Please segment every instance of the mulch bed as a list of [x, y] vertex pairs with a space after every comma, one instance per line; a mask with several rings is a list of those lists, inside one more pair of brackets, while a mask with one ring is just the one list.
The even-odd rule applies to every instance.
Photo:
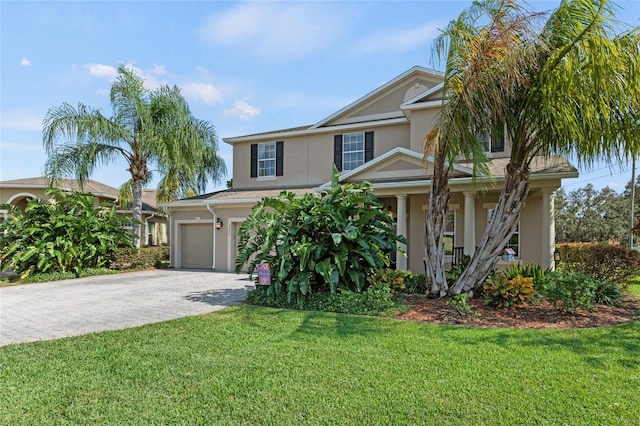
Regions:
[[640, 317], [640, 304], [637, 299], [629, 297], [625, 300], [623, 306], [619, 307], [599, 305], [593, 313], [579, 311], [573, 314], [563, 312], [546, 301], [538, 304], [526, 304], [506, 309], [483, 305], [482, 299], [477, 298], [469, 300], [469, 305], [473, 308], [474, 314], [463, 315], [457, 312], [453, 307], [446, 304], [448, 298], [432, 299], [417, 297], [408, 297], [407, 302], [411, 307], [409, 311], [398, 316], [402, 320], [450, 325], [461, 325], [475, 327], [519, 328], [552, 329], [600, 327], [627, 322]]

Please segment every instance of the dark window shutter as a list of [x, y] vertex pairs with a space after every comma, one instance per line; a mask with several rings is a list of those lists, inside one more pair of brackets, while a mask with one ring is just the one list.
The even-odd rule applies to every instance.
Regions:
[[277, 142], [276, 143], [276, 176], [283, 176], [283, 141], [279, 141]]
[[335, 135], [334, 138], [334, 163], [338, 171], [342, 171], [342, 141], [343, 143], [342, 135]]
[[373, 159], [374, 155], [374, 133], [375, 132], [371, 131], [369, 132], [365, 132], [365, 157], [364, 161], [367, 162]]
[[256, 178], [258, 173], [258, 145], [256, 144], [252, 144], [251, 147], [251, 163], [250, 168], [251, 178]]

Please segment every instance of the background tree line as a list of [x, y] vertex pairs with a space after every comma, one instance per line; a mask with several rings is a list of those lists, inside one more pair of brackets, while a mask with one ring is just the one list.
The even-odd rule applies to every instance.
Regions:
[[[631, 196], [631, 181], [620, 194], [608, 186], [598, 190], [592, 184], [570, 191], [560, 188], [555, 194], [555, 205], [556, 241], [560, 243], [565, 242], [620, 242], [624, 244], [628, 243], [629, 233], [629, 223]], [[638, 219], [640, 212], [640, 177], [636, 181], [636, 195], [634, 199], [634, 226], [638, 229]]]

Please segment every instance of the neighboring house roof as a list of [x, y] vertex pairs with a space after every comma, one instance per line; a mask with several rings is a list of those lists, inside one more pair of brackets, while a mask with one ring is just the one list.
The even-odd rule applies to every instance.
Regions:
[[[116, 200], [118, 193], [117, 189], [108, 185], [92, 180], [84, 180], [82, 189], [76, 180], [70, 179], [63, 179], [56, 182], [56, 187], [66, 191], [79, 191], [88, 192], [100, 197], [109, 198]], [[32, 178], [28, 178], [0, 181], [0, 186], [7, 188], [46, 188], [50, 187], [48, 178], [42, 177], [34, 177]]]
[[[76, 179], [62, 179], [55, 182], [55, 187], [65, 191], [79, 191], [94, 194], [92, 195], [116, 201], [118, 198], [118, 189], [100, 182], [88, 179], [83, 182], [82, 189]], [[22, 189], [36, 188], [45, 189], [50, 187], [50, 181], [44, 177], [32, 177], [19, 179], [0, 181], [0, 187]], [[158, 192], [154, 189], [143, 189], [143, 203], [142, 210], [145, 212], [157, 212], [156, 194]]]

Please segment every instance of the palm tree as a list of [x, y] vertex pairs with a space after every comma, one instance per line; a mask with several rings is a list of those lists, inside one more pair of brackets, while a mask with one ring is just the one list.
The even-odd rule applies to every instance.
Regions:
[[75, 177], [80, 183], [89, 178], [97, 166], [110, 164], [122, 157], [127, 161], [130, 178], [120, 189], [120, 200], [131, 201], [133, 219], [137, 221], [134, 226], [135, 244], [139, 247], [139, 242], [143, 187], [152, 179], [152, 171], [148, 168], [153, 165], [162, 176], [158, 189], [158, 202], [167, 201], [184, 195], [204, 192], [209, 178], [219, 181], [226, 172], [225, 164], [217, 152], [217, 139], [215, 128], [209, 122], [194, 118], [178, 87], [163, 86], [153, 91], [145, 89], [143, 80], [135, 72], [120, 65], [117, 70], [118, 75], [111, 89], [110, 98], [114, 115], [109, 119], [97, 110], [79, 103], [77, 109], [66, 103], [47, 112], [43, 122], [43, 143], [48, 155], [44, 172], [52, 180], [68, 177]]
[[[463, 12], [457, 20], [452, 21], [436, 40], [433, 51], [439, 58], [446, 57], [443, 105], [435, 127], [425, 138], [425, 154], [434, 156], [434, 165], [429, 202], [426, 217], [426, 239], [425, 244], [426, 274], [431, 284], [431, 293], [443, 297], [448, 293], [448, 286], [445, 272], [444, 237], [445, 219], [449, 201], [449, 173], [455, 162], [461, 158], [473, 160], [473, 179], [482, 176], [492, 181], [487, 165], [488, 159], [478, 139], [479, 135], [501, 132], [505, 119], [500, 114], [502, 109], [495, 107], [525, 82], [526, 77], [519, 74], [520, 62], [528, 59], [514, 48], [520, 38], [528, 37], [532, 32], [532, 24], [538, 14], [525, 13], [519, 5], [512, 1], [485, 1], [474, 5]], [[480, 30], [473, 25], [483, 16], [490, 16], [489, 22]], [[509, 67], [503, 65], [512, 63], [517, 65]]]
[[[450, 55], [468, 59], [466, 65], [452, 71], [451, 81], [471, 82], [474, 94], [466, 97], [464, 87], [449, 86], [448, 102], [462, 105], [451, 114], [441, 115], [439, 126], [441, 133], [466, 126], [473, 131], [504, 128], [512, 143], [511, 158], [505, 170], [505, 180], [493, 215], [467, 269], [447, 292], [453, 294], [469, 291], [483, 282], [515, 229], [529, 189], [530, 165], [537, 158], [574, 154], [580, 165], [591, 165], [597, 160], [609, 162], [623, 161], [638, 149], [638, 121], [632, 117], [638, 109], [640, 73], [640, 37], [638, 28], [617, 35], [614, 11], [608, 0], [563, 0], [537, 33], [530, 32], [536, 16], [519, 9], [513, 0], [487, 0], [481, 3], [486, 10], [483, 21], [469, 15], [463, 16], [457, 26], [463, 29], [462, 35], [451, 39], [449, 49], [462, 51]], [[469, 54], [485, 43], [496, 42], [497, 47], [504, 43], [507, 53], [489, 57]], [[504, 27], [495, 20], [512, 13], [509, 22], [525, 24]], [[504, 30], [504, 37], [496, 37], [491, 29], [495, 26]]]

